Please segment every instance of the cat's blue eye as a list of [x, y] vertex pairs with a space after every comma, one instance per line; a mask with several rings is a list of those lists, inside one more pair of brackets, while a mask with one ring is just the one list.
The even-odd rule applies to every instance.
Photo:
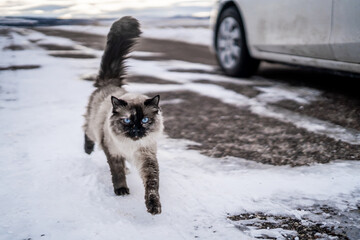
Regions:
[[150, 120], [148, 119], [150, 118], [146, 117], [142, 119], [142, 123], [146, 123]]
[[128, 124], [132, 121], [128, 118], [124, 118], [123, 121], [125, 124]]

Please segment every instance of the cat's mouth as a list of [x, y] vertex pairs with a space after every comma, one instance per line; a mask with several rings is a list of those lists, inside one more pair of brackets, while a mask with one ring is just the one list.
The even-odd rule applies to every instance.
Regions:
[[128, 135], [128, 137], [132, 139], [134, 141], [140, 140], [141, 139], [147, 135], [143, 134], [140, 134], [142, 135]]
[[136, 141], [142, 138], [143, 137], [137, 136], [135, 136], [131, 138], [135, 141]]
[[130, 138], [134, 141], [136, 141], [146, 136], [146, 132], [141, 129], [133, 129], [131, 130], [126, 132], [126, 136], [129, 138]]

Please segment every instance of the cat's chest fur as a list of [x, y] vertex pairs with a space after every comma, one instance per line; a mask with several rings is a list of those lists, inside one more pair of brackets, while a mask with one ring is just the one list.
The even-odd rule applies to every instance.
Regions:
[[[161, 136], [161, 132], [150, 133], [149, 135], [143, 138], [136, 141], [130, 139], [125, 137], [120, 137], [116, 136], [110, 131], [104, 131], [105, 135], [104, 138], [110, 152], [113, 156], [121, 156], [125, 157], [126, 161], [130, 163], [130, 164], [134, 166], [139, 167], [139, 159], [142, 159], [138, 156], [144, 154], [142, 153], [148, 149], [157, 150], [157, 141]], [[107, 123], [105, 127], [109, 128]]]

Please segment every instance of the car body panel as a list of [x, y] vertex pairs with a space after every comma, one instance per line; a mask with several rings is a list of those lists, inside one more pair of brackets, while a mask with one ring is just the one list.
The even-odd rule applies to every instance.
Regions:
[[325, 59], [335, 59], [329, 43], [331, 31], [332, 0], [303, 0], [299, 1], [279, 0], [274, 1], [264, 0], [258, 0], [254, 1], [248, 0], [237, 0], [240, 6], [246, 23], [249, 41], [253, 47], [260, 51], [270, 52], [320, 58]]
[[341, 61], [355, 63], [360, 63], [360, 0], [334, 0], [333, 17], [333, 28], [330, 43], [335, 56], [335, 59]]
[[[236, 5], [243, 21], [249, 53], [253, 57], [262, 60], [281, 62], [298, 65], [310, 66], [312, 67], [360, 73], [359, 57], [360, 29], [359, 14], [355, 15], [355, 11], [360, 12], [357, 8], [360, 2], [352, 3], [358, 0], [344, 0], [344, 2], [348, 2], [344, 9], [333, 10], [334, 5], [341, 4], [343, 0], [303, 0], [299, 1], [277, 0], [270, 1], [268, 0], [221, 0], [216, 3], [211, 15], [211, 26], [213, 30], [213, 43], [215, 43], [216, 31], [216, 22], [224, 7], [228, 6], [229, 3]], [[346, 16], [347, 11], [346, 8], [353, 8], [351, 12], [354, 16]], [[345, 30], [348, 35], [345, 42], [343, 34]], [[333, 23], [332, 21], [333, 14], [337, 22]], [[350, 23], [353, 25], [345, 28], [343, 26]], [[215, 51], [215, 44], [211, 47]], [[356, 20], [359, 24], [353, 24]]]

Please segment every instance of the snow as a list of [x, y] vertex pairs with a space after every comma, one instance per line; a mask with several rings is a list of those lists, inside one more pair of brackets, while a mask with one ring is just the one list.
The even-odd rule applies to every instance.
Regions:
[[257, 99], [264, 102], [271, 103], [278, 102], [284, 100], [291, 100], [301, 104], [307, 104], [315, 100], [317, 100], [321, 93], [319, 90], [312, 89], [304, 87], [300, 88], [283, 85], [278, 84], [278, 85], [270, 87], [269, 86], [265, 87], [255, 87], [263, 93], [260, 93], [257, 97]]
[[164, 54], [160, 53], [153, 52], [139, 51], [134, 51], [130, 53], [129, 56], [132, 57], [152, 57], [161, 56]]
[[[157, 217], [147, 213], [144, 202], [144, 189], [137, 173], [133, 168], [127, 177], [131, 195], [124, 197], [114, 196], [109, 169], [103, 152], [97, 149], [90, 157], [83, 152], [82, 116], [89, 96], [94, 89], [91, 82], [80, 80], [80, 76], [97, 70], [100, 59], [68, 59], [52, 57], [29, 41], [35, 34], [28, 31], [28, 35], [15, 34], [13, 39], [0, 37], [0, 48], [17, 43], [26, 43], [30, 48], [22, 51], [2, 51], [1, 65], [40, 64], [39, 69], [0, 72], [1, 99], [0, 104], [0, 190], [0, 239], [157, 239], [191, 239], [197, 237], [205, 239], [250, 239], [260, 233], [256, 230], [245, 233], [236, 228], [227, 218], [227, 213], [234, 214], [243, 212], [262, 211], [266, 213], [299, 216], [305, 213], [296, 209], [300, 206], [309, 206], [324, 201], [329, 205], [342, 209], [355, 206], [360, 200], [360, 162], [341, 160], [329, 163], [293, 168], [287, 166], [275, 167], [232, 157], [216, 159], [205, 156], [194, 150], [187, 150], [187, 145], [194, 143], [184, 140], [177, 140], [166, 137], [160, 141], [158, 156], [160, 167], [160, 193], [163, 213]], [[266, 102], [254, 100], [216, 85], [192, 83], [201, 75], [214, 81], [232, 81], [226, 77], [210, 74], [171, 72], [171, 68], [189, 69], [194, 68], [210, 70], [211, 66], [174, 61], [166, 63], [130, 60], [130, 73], [137, 73], [136, 65], [146, 73], [159, 73], [160, 77], [181, 83], [172, 85], [142, 84], [131, 84], [126, 88], [137, 91], [164, 91], [186, 89], [218, 98], [230, 104], [266, 106]], [[64, 42], [61, 38], [50, 38], [38, 35], [51, 43]], [[271, 230], [271, 235], [281, 237], [281, 231]], [[177, 104], [174, 100], [163, 104]]]

